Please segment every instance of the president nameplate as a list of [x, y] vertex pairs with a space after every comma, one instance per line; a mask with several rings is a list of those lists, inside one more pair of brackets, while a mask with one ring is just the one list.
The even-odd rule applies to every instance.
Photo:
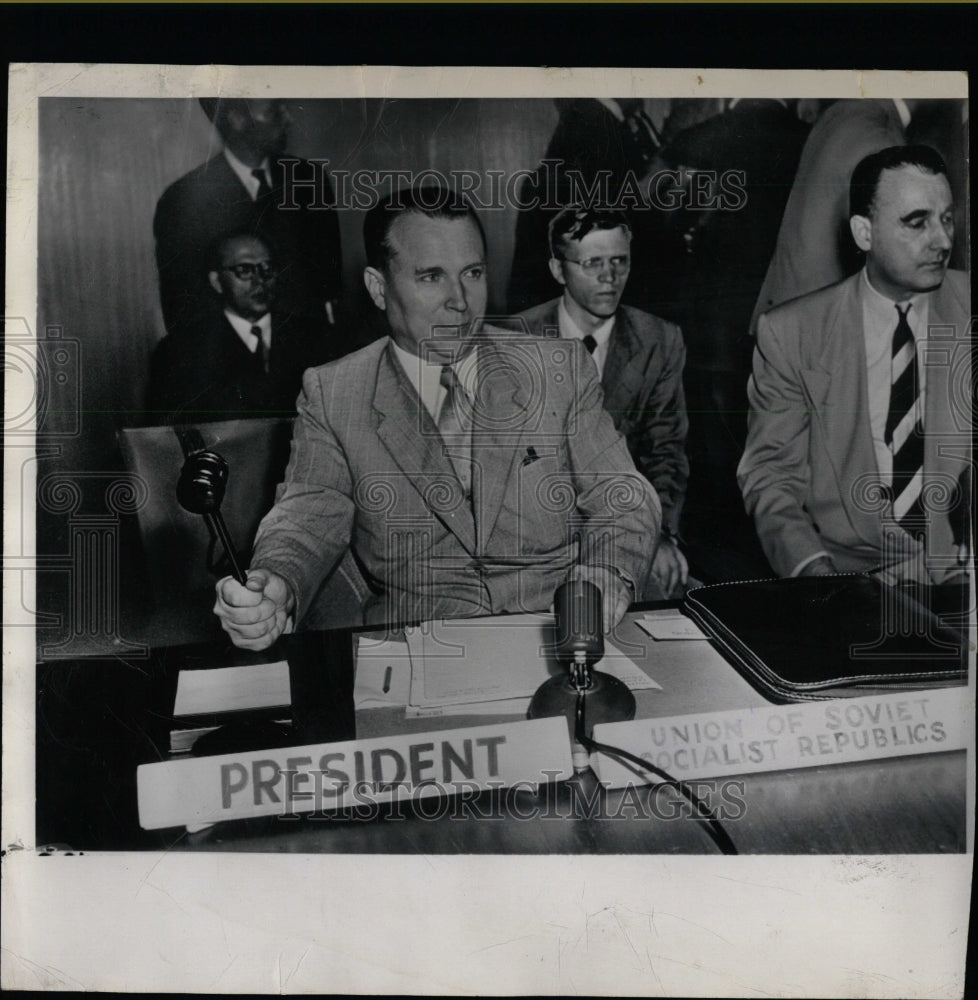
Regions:
[[547, 782], [565, 780], [573, 775], [567, 723], [562, 717], [506, 724], [215, 756], [141, 765], [137, 770], [139, 824], [146, 830], [183, 825], [193, 827], [227, 820], [326, 811], [369, 804], [514, 786], [534, 788]]
[[[677, 778], [710, 778], [966, 749], [974, 730], [974, 703], [967, 687], [957, 687], [707, 713], [595, 725], [594, 740], [630, 751]], [[633, 765], [597, 752], [591, 756], [591, 766], [605, 786], [618, 787], [661, 780]]]

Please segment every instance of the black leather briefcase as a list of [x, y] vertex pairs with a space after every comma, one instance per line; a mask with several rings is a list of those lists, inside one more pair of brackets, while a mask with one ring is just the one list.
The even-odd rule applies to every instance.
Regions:
[[765, 696], [778, 703], [862, 695], [881, 691], [939, 687], [967, 682], [967, 644], [965, 617], [939, 618], [907, 594], [860, 573], [831, 576], [727, 583], [694, 589], [685, 596], [684, 610], [709, 636], [724, 656]]

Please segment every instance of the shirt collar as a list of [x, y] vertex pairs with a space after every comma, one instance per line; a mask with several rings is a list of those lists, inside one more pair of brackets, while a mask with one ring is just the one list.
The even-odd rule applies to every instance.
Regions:
[[226, 308], [224, 314], [229, 323], [250, 352], [254, 353], [258, 346], [258, 339], [252, 331], [255, 326], [260, 327], [262, 341], [270, 347], [271, 337], [271, 314], [267, 313], [257, 321], [251, 321]]
[[585, 331], [576, 323], [566, 306], [564, 297], [561, 297], [558, 306], [558, 323], [561, 335], [566, 338], [583, 340], [589, 333], [593, 338], [598, 346], [605, 345], [610, 338], [616, 315], [611, 316], [598, 327], [591, 331]]
[[903, 127], [905, 129], [909, 126], [911, 119], [911, 113], [907, 105], [903, 99], [897, 98], [893, 98], [893, 100]]
[[260, 169], [265, 173], [266, 179], [270, 183], [269, 160], [267, 156], [257, 168], [250, 167], [237, 158], [226, 145], [223, 150], [223, 154], [231, 168], [248, 191], [254, 201], [257, 197], [260, 182], [251, 174], [254, 169]]
[[[443, 389], [441, 385], [441, 375], [442, 363], [426, 363], [422, 358], [403, 349], [391, 338], [390, 342], [393, 352], [405, 374], [433, 418], [439, 411]], [[476, 398], [478, 366], [478, 348], [474, 347], [464, 357], [451, 366], [470, 401]]]
[[[874, 288], [869, 279], [864, 266], [860, 281], [863, 304], [868, 316], [872, 317], [878, 329], [893, 330], [897, 321], [896, 309], [897, 303]], [[899, 303], [900, 311], [903, 312], [908, 304], [913, 307], [905, 314], [916, 340], [923, 335], [926, 328], [928, 293], [919, 293]]]

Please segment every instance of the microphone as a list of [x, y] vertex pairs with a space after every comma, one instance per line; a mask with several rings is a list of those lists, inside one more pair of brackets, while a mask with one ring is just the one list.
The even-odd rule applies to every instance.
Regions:
[[556, 657], [560, 663], [569, 662], [572, 681], [579, 690], [586, 690], [590, 683], [590, 667], [604, 656], [604, 643], [602, 625], [601, 593], [598, 587], [588, 581], [580, 581], [575, 584], [565, 583], [558, 588], [554, 596], [556, 644]]
[[[579, 580], [563, 583], [554, 593], [555, 623], [555, 654], [557, 661], [567, 666], [567, 672], [552, 677], [538, 688], [531, 701], [527, 715], [529, 719], [559, 716], [567, 718], [572, 738], [572, 760], [576, 772], [586, 771], [589, 766], [588, 751], [579, 736], [589, 740], [595, 723], [632, 720], [637, 707], [633, 694], [623, 682], [610, 675], [591, 668], [605, 655], [602, 625], [602, 597], [600, 589], [588, 581]], [[590, 725], [585, 720], [589, 709]]]
[[194, 452], [187, 457], [180, 474], [176, 491], [178, 501], [185, 510], [203, 516], [208, 526], [218, 537], [227, 555], [234, 577], [243, 587], [248, 579], [238, 561], [232, 541], [220, 509], [225, 494], [229, 473], [229, 465], [222, 456], [212, 451], [203, 450]]

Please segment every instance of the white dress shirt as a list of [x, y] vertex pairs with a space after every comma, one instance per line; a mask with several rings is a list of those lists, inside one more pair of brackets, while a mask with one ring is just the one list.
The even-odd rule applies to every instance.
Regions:
[[560, 336], [565, 339], [572, 339], [583, 340], [589, 333], [594, 339], [597, 345], [591, 356], [597, 368], [599, 380], [603, 375], [603, 370], [608, 354], [610, 338], [614, 324], [615, 316], [610, 317], [594, 330], [588, 331], [581, 329], [571, 316], [562, 297], [558, 306], [558, 324]]
[[261, 340], [269, 351], [271, 344], [271, 314], [267, 313], [257, 321], [251, 321], [225, 308], [224, 314], [230, 324], [249, 351], [253, 355], [258, 347], [259, 339], [252, 332], [253, 327], [258, 326], [261, 330]]
[[229, 165], [246, 189], [253, 201], [258, 200], [259, 182], [257, 178], [253, 176], [252, 171], [256, 169], [262, 170], [270, 187], [271, 182], [268, 157], [264, 159], [258, 168], [249, 167], [234, 155], [229, 148], [224, 147], [223, 153]]
[[[412, 354], [398, 346], [392, 339], [391, 343], [393, 348], [394, 354], [436, 425], [447, 390], [441, 384], [442, 363], [429, 363], [419, 356]], [[476, 396], [478, 373], [478, 349], [473, 349], [452, 366], [459, 381], [470, 402], [474, 401]]]

